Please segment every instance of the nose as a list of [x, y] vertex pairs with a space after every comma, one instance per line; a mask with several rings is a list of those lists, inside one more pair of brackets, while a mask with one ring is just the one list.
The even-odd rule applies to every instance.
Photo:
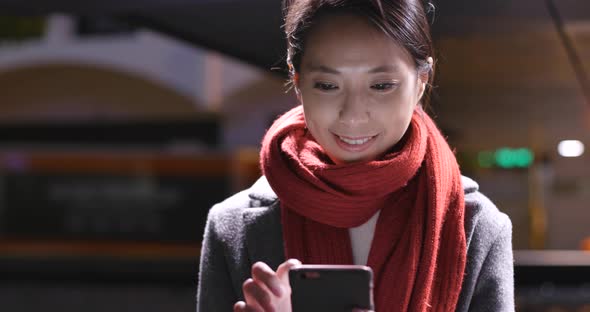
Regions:
[[347, 126], [352, 127], [367, 123], [369, 122], [369, 114], [368, 107], [366, 104], [366, 98], [361, 94], [348, 94], [340, 108], [339, 117], [340, 122]]

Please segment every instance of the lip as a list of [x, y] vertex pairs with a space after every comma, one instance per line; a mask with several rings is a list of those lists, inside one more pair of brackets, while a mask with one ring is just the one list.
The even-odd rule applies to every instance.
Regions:
[[[350, 152], [354, 152], [356, 153], [364, 151], [374, 144], [375, 140], [378, 136], [379, 135], [369, 136], [352, 137], [348, 136], [341, 136], [334, 134], [333, 135], [333, 136], [336, 142], [340, 148], [346, 151]], [[343, 137], [347, 139], [356, 140], [370, 138], [367, 142], [364, 143], [359, 145], [349, 144], [341, 140], [340, 137]]]

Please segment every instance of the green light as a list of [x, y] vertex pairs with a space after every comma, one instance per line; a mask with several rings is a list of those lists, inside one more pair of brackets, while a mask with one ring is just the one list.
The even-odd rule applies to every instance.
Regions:
[[495, 152], [495, 161], [498, 166], [502, 168], [511, 168], [512, 166], [512, 155], [510, 149], [506, 148], [501, 148]]
[[534, 159], [533, 153], [528, 149], [524, 148], [521, 148], [514, 151], [515, 157], [515, 164], [516, 166], [521, 168], [525, 168], [529, 167], [532, 163]]
[[533, 162], [534, 158], [532, 151], [526, 148], [513, 149], [507, 148], [501, 148], [496, 151], [494, 155], [495, 161], [498, 167], [505, 168], [526, 168], [530, 166]]

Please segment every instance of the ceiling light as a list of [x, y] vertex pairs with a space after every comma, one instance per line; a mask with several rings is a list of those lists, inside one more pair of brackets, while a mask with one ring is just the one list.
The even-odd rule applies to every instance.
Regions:
[[584, 145], [581, 141], [577, 140], [562, 140], [558, 145], [558, 153], [563, 157], [577, 157], [581, 156], [584, 152]]

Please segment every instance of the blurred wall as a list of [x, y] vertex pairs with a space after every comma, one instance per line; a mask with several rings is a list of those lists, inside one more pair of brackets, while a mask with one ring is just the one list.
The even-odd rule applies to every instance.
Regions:
[[[514, 246], [518, 249], [531, 248], [531, 205], [542, 205], [546, 230], [543, 246], [552, 249], [579, 249], [582, 240], [590, 235], [590, 157], [588, 150], [581, 158], [563, 158], [557, 154], [557, 145], [561, 140], [574, 139], [590, 144], [590, 107], [586, 102], [565, 51], [552, 24], [527, 21], [513, 22], [512, 27], [502, 27], [463, 31], [440, 38], [437, 43], [439, 51], [439, 71], [437, 88], [438, 100], [434, 110], [440, 126], [449, 133], [449, 140], [461, 151], [471, 153], [471, 157], [477, 157], [477, 152], [505, 147], [525, 147], [533, 150], [536, 158], [536, 170], [487, 170], [476, 168], [470, 172], [480, 183], [482, 192], [490, 197], [501, 210], [509, 214], [514, 224]], [[590, 23], [577, 22], [569, 25], [567, 29], [585, 62], [586, 72], [590, 72]], [[499, 19], [488, 25], [510, 24], [510, 20]], [[531, 192], [531, 186], [540, 184], [538, 193]]]

